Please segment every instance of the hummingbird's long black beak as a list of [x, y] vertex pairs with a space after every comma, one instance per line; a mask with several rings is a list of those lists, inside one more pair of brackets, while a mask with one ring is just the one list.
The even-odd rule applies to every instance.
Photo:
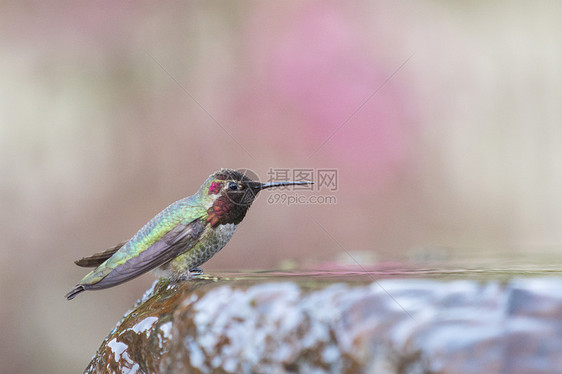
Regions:
[[279, 187], [295, 185], [300, 185], [313, 184], [313, 182], [309, 181], [284, 181], [282, 182], [260, 183], [253, 186], [254, 190], [259, 191], [269, 188]]

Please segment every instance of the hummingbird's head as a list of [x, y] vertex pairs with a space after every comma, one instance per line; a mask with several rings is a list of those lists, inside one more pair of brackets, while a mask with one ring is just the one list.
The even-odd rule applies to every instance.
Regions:
[[208, 211], [208, 216], [207, 220], [213, 227], [222, 224], [232, 223], [237, 224], [241, 222], [250, 206], [261, 190], [267, 188], [300, 184], [309, 184], [313, 182], [285, 182], [263, 183], [259, 182], [257, 176], [249, 170], [243, 170], [221, 169], [210, 176], [201, 188], [200, 192], [211, 198], [212, 204]]

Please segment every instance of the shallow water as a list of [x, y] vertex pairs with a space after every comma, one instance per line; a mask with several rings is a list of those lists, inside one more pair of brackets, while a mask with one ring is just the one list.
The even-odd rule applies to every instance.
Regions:
[[352, 266], [340, 267], [336, 270], [330, 270], [326, 265], [319, 268], [283, 270], [244, 271], [214, 272], [210, 274], [203, 274], [198, 277], [201, 279], [208, 279], [212, 278], [234, 280], [252, 279], [275, 280], [294, 280], [315, 278], [321, 281], [333, 282], [338, 281], [358, 283], [369, 282], [381, 279], [403, 279], [420, 278], [440, 280], [452, 280], [469, 279], [479, 281], [489, 281], [494, 280], [505, 281], [515, 277], [562, 277], [562, 258], [558, 259], [551, 258], [551, 263], [522, 263], [520, 259], [516, 261], [498, 261], [482, 265], [462, 265], [455, 263], [441, 263], [435, 264], [429, 263], [407, 264], [392, 262], [368, 266]]

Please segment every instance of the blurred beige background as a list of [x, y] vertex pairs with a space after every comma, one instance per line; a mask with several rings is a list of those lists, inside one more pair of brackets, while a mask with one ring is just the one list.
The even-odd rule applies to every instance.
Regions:
[[104, 292], [84, 294], [69, 303], [62, 297], [85, 273], [72, 260], [108, 247], [133, 235], [147, 220], [170, 203], [193, 193], [210, 173], [222, 167], [249, 168], [266, 180], [269, 168], [335, 168], [338, 172], [337, 204], [268, 205], [266, 192], [259, 197], [229, 245], [203, 268], [207, 271], [275, 268], [283, 260], [332, 261], [342, 251], [323, 229], [350, 252], [374, 252], [379, 260], [407, 260], [413, 248], [432, 247], [541, 250], [562, 244], [562, 8], [559, 2], [494, 1], [462, 2], [328, 1], [238, 2], [201, 1], [161, 3], [2, 2], [0, 16], [0, 280], [0, 360], [3, 373], [58, 373], [82, 371], [111, 327], [153, 281], [151, 274]]

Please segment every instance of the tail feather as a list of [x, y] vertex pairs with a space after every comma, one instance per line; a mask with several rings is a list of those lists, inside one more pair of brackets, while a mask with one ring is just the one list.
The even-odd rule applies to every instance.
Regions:
[[75, 264], [82, 267], [96, 267], [100, 265], [108, 259], [120, 249], [123, 245], [127, 243], [127, 241], [120, 243], [113, 247], [109, 249], [75, 261]]
[[66, 299], [68, 300], [72, 300], [75, 296], [81, 292], [85, 291], [85, 289], [83, 285], [77, 285], [77, 286], [65, 295]]

